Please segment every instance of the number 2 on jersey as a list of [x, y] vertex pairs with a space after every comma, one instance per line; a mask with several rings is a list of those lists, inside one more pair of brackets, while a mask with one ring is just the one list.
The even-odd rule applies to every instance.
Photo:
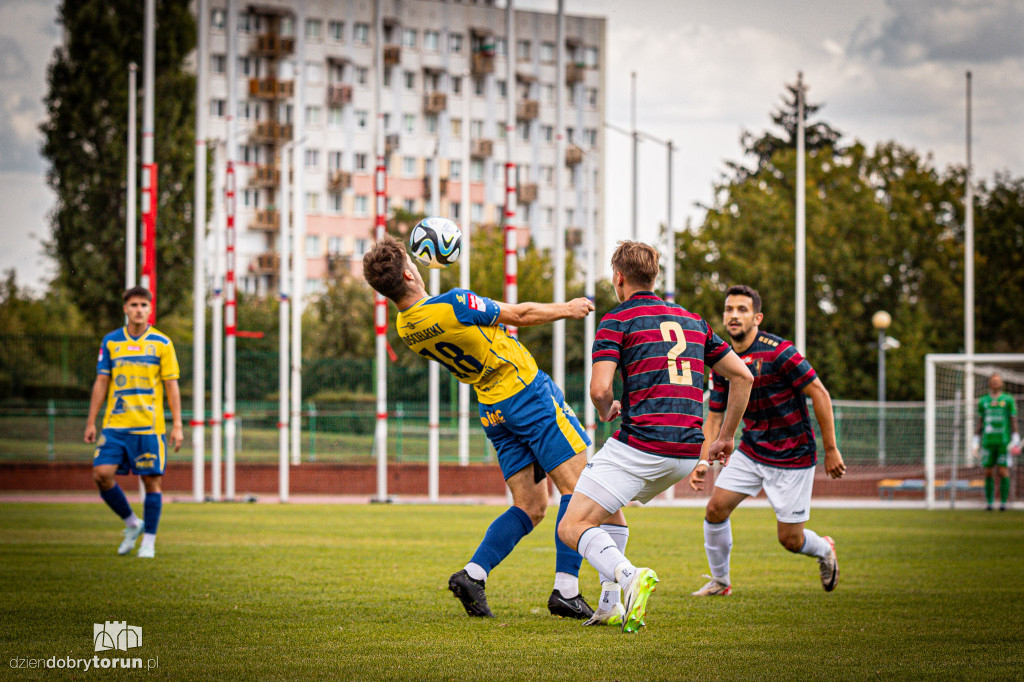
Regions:
[[680, 324], [672, 320], [661, 323], [660, 328], [663, 340], [667, 342], [676, 341], [675, 345], [667, 352], [667, 365], [671, 384], [692, 386], [693, 382], [690, 361], [677, 362], [678, 357], [684, 352], [687, 344], [684, 332]]

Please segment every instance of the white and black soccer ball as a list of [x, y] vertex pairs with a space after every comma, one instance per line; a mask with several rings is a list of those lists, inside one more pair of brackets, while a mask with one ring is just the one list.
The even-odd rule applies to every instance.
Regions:
[[456, 262], [460, 256], [463, 236], [461, 230], [453, 221], [440, 217], [428, 217], [417, 223], [411, 232], [409, 248], [412, 256], [420, 263], [432, 269], [442, 269]]

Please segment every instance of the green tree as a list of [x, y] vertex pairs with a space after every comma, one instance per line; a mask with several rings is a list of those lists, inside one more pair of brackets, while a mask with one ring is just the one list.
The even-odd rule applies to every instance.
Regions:
[[[130, 0], [64, 0], [58, 12], [67, 39], [56, 50], [48, 77], [49, 89], [45, 99], [48, 115], [41, 128], [45, 136], [43, 155], [49, 160], [48, 183], [57, 195], [49, 251], [58, 263], [57, 284], [75, 292], [80, 309], [102, 328], [119, 325], [122, 315], [120, 293], [124, 286], [126, 161], [127, 78], [129, 62], [141, 63], [143, 55], [143, 3]], [[162, 316], [180, 307], [191, 283], [195, 78], [184, 69], [186, 58], [196, 45], [196, 28], [186, 0], [159, 0], [156, 5], [155, 116], [155, 159], [159, 166], [157, 238], [158, 311]]]
[[1024, 301], [1024, 178], [1013, 178], [1004, 173], [996, 175], [990, 184], [981, 183], [976, 208], [976, 300], [977, 348], [979, 352], [1024, 352], [1024, 339], [1021, 301]]

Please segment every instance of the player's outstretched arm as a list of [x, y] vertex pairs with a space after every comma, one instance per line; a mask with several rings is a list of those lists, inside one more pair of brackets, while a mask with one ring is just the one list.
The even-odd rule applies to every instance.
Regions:
[[746, 409], [753, 382], [752, 374], [736, 353], [731, 350], [713, 366], [714, 371], [729, 381], [729, 392], [724, 414], [721, 418], [721, 427], [715, 439], [708, 447], [706, 454], [710, 462], [719, 459], [726, 463], [733, 451], [735, 433]]
[[564, 303], [544, 303], [528, 302], [513, 304], [497, 302], [500, 312], [497, 322], [518, 327], [525, 327], [542, 325], [563, 319], [581, 319], [594, 310], [594, 303], [583, 296]]
[[110, 376], [105, 374], [98, 374], [93, 386], [84, 437], [84, 442], [89, 443], [95, 442], [96, 438], [96, 420], [100, 408], [106, 397], [109, 385]]
[[833, 408], [830, 395], [820, 379], [816, 378], [802, 390], [811, 399], [815, 417], [819, 425], [825, 450], [825, 468], [828, 475], [833, 478], [841, 478], [845, 474], [846, 468], [840, 452], [837, 446], [833, 413]]

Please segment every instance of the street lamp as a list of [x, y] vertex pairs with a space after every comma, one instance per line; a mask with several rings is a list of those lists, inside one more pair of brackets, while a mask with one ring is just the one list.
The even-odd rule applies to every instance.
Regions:
[[884, 466], [886, 461], [885, 440], [885, 406], [886, 384], [885, 355], [886, 350], [895, 349], [900, 347], [899, 341], [886, 335], [886, 331], [890, 326], [892, 321], [891, 316], [888, 312], [879, 310], [872, 317], [872, 325], [878, 332], [878, 396], [879, 410], [878, 433], [878, 466]]

